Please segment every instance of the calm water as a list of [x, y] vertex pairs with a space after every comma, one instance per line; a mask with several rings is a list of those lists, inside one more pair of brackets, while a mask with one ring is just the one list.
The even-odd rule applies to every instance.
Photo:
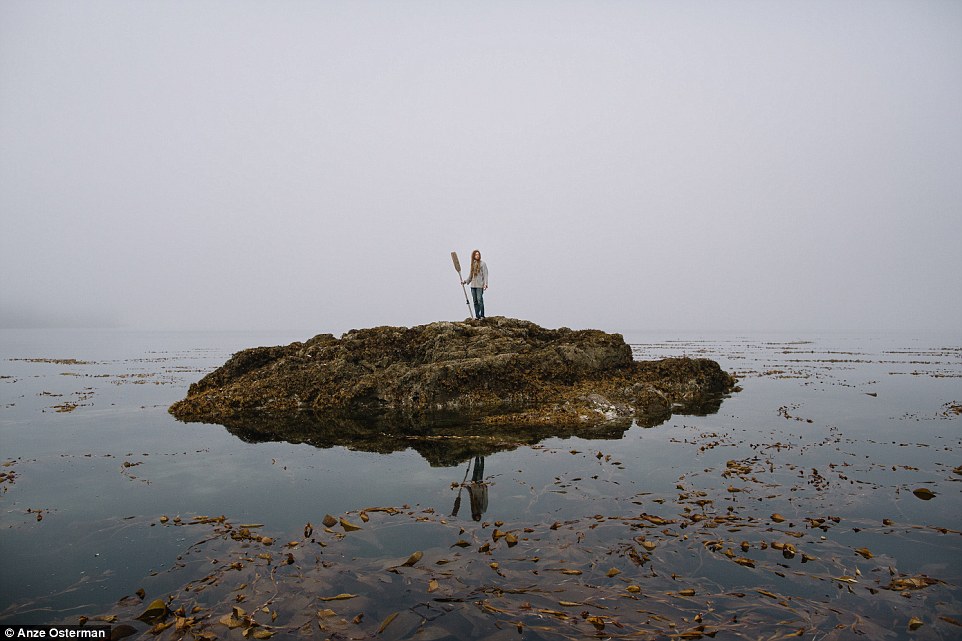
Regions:
[[[591, 438], [534, 437], [517, 431], [464, 438], [445, 432], [415, 441], [385, 434], [356, 446], [261, 441], [216, 425], [178, 423], [165, 411], [192, 383], [241, 348], [307, 339], [304, 335], [153, 333], [93, 331], [0, 331], [0, 499], [0, 622], [52, 623], [110, 614], [144, 632], [150, 626], [133, 620], [156, 597], [186, 608], [186, 631], [238, 638], [256, 628], [280, 636], [379, 638], [570, 638], [634, 634], [637, 639], [715, 633], [717, 638], [767, 638], [799, 632], [808, 638], [962, 639], [962, 346], [960, 337], [862, 336], [653, 336], [625, 333], [639, 360], [682, 355], [710, 357], [739, 376], [742, 388], [709, 416], [676, 415], [660, 426], [591, 432]], [[232, 628], [217, 622], [235, 606], [259, 614]], [[321, 524], [325, 514], [344, 519], [361, 530]], [[274, 543], [233, 536], [245, 526]], [[404, 566], [415, 550], [424, 557]]]

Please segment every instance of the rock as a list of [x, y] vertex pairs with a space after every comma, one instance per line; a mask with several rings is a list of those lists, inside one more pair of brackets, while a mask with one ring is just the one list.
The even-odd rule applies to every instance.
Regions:
[[287, 430], [309, 417], [316, 423], [338, 423], [349, 434], [356, 423], [388, 422], [397, 429], [416, 432], [435, 422], [456, 417], [493, 426], [589, 426], [616, 421], [649, 424], [663, 420], [675, 410], [694, 412], [717, 410], [721, 397], [732, 390], [736, 381], [712, 360], [681, 358], [636, 362], [621, 335], [594, 330], [546, 329], [528, 321], [493, 316], [483, 321], [440, 322], [414, 327], [380, 327], [349, 331], [339, 339], [327, 333], [285, 346], [251, 348], [237, 353], [221, 367], [190, 386], [187, 397], [170, 407], [170, 413], [182, 421], [215, 422], [258, 433], [272, 424]]

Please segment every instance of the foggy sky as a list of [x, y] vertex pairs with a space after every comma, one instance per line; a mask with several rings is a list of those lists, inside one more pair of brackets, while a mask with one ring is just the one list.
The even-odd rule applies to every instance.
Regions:
[[107, 325], [154, 329], [302, 329], [310, 333], [464, 319], [468, 310], [449, 255], [480, 249], [491, 271], [486, 313], [529, 319], [549, 327], [687, 331], [950, 330], [962, 328], [962, 3], [953, 1], [585, 2], [125, 2], [3, 0], [0, 11], [0, 326]]

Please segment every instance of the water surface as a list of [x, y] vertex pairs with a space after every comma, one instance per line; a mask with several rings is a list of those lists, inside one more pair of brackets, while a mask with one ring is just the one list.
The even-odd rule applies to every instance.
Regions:
[[[763, 638], [799, 633], [808, 638], [959, 638], [962, 634], [962, 503], [958, 484], [962, 479], [962, 341], [948, 337], [807, 335], [780, 336], [653, 336], [625, 333], [639, 360], [683, 355], [711, 357], [739, 376], [741, 388], [709, 416], [675, 415], [659, 426], [587, 432], [586, 437], [527, 434], [405, 440], [329, 447], [242, 438], [221, 426], [179, 423], [165, 411], [191, 384], [241, 348], [303, 340], [309, 336], [37, 330], [0, 332], [0, 524], [0, 622], [49, 623], [107, 616], [138, 628], [172, 636], [304, 635], [406, 638], [576, 638], [588, 636]], [[134, 620], [157, 597], [180, 613], [149, 624]], [[326, 514], [348, 523], [324, 527]]]

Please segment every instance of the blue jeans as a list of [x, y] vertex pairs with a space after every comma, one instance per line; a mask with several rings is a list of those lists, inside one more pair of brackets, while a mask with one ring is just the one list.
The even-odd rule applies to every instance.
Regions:
[[472, 287], [471, 290], [476, 318], [485, 318], [483, 298], [483, 288], [476, 287]]

